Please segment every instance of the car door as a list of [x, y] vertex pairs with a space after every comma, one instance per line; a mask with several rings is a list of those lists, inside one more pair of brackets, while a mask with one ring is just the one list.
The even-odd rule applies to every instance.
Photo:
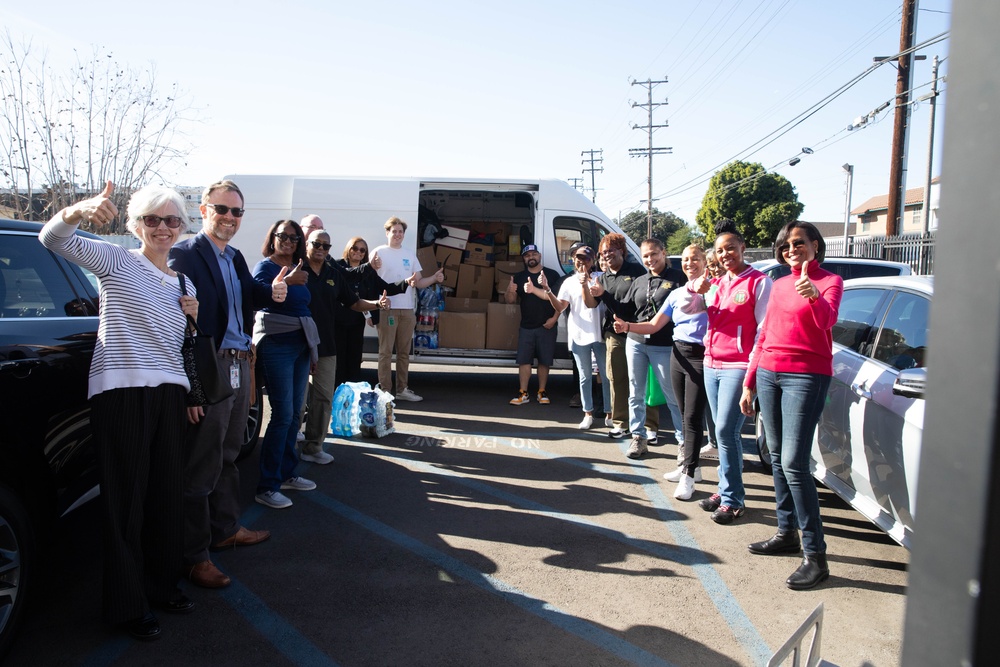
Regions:
[[[902, 290], [891, 292], [891, 299], [875, 342], [858, 370], [852, 388], [859, 400], [849, 408], [849, 422], [856, 443], [855, 451], [863, 456], [855, 457], [852, 474], [858, 490], [863, 485], [877, 515], [870, 518], [902, 543], [913, 530], [913, 515], [925, 400], [895, 395], [891, 389], [901, 370], [925, 367], [930, 300], [926, 294]], [[857, 452], [858, 443], [863, 447], [863, 452]]]

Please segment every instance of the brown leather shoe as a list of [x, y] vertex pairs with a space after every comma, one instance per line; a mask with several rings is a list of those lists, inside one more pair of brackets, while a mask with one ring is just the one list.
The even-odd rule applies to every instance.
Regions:
[[256, 531], [240, 526], [235, 534], [211, 547], [211, 551], [219, 551], [254, 545], [269, 539], [271, 533], [266, 530], [260, 530]]
[[221, 572], [209, 559], [190, 567], [187, 572], [187, 576], [192, 583], [201, 587], [213, 589], [222, 588], [230, 585], [231, 581], [230, 577]]

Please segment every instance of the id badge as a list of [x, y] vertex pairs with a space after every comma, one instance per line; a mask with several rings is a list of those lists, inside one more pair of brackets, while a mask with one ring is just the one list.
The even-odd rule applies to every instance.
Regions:
[[234, 361], [230, 369], [230, 379], [231, 385], [233, 389], [238, 389], [240, 386], [240, 368], [238, 364]]
[[388, 318], [388, 326], [395, 326], [395, 321], [394, 316], [390, 315]]

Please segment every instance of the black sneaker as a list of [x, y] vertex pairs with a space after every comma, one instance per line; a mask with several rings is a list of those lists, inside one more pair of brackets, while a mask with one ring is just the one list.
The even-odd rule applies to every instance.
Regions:
[[629, 437], [630, 433], [628, 431], [618, 428], [614, 428], [607, 433], [608, 437], [614, 439], [623, 439]]
[[721, 505], [711, 514], [711, 519], [718, 524], [725, 525], [733, 523], [735, 519], [741, 517], [745, 512], [745, 508], [741, 507], [735, 507], [727, 505]]
[[717, 493], [711, 495], [709, 498], [703, 499], [698, 503], [700, 508], [708, 512], [713, 512], [719, 508], [721, 504], [721, 496]]

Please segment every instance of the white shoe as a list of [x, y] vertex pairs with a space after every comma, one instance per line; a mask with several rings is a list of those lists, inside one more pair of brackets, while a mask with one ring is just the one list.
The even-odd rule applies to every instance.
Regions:
[[718, 458], [718, 449], [710, 444], [706, 444], [701, 448], [699, 453], [701, 457], [709, 457]]
[[590, 429], [593, 425], [594, 421], [593, 416], [588, 414], [585, 414], [583, 419], [578, 426], [579, 429], [584, 430]]
[[612, 417], [608, 416], [607, 415], [604, 421], [606, 427], [608, 428], [612, 428], [614, 427], [614, 423]]
[[323, 465], [329, 464], [335, 460], [333, 456], [322, 450], [314, 454], [308, 453], [300, 453], [300, 459], [302, 460]]
[[[663, 474], [664, 479], [671, 482], [679, 482], [685, 477], [687, 477], [684, 472], [682, 467], [678, 467], [675, 471]], [[697, 467], [693, 477], [693, 482], [703, 482], [702, 478], [701, 467]]]
[[693, 496], [695, 480], [693, 477], [687, 475], [683, 475], [680, 480], [674, 492], [674, 498], [681, 500], [688, 500]]
[[418, 402], [424, 399], [408, 388], [406, 388], [400, 391], [395, 395], [395, 399], [400, 400], [412, 402]]
[[256, 502], [275, 509], [282, 509], [292, 506], [293, 502], [283, 494], [278, 491], [268, 491], [256, 494], [255, 498]]
[[283, 490], [291, 490], [308, 491], [316, 489], [317, 487], [316, 483], [305, 478], [299, 476], [290, 478], [282, 483], [280, 487]]
[[302, 431], [298, 431], [296, 435], [296, 442], [303, 442], [305, 439], [304, 433]]

